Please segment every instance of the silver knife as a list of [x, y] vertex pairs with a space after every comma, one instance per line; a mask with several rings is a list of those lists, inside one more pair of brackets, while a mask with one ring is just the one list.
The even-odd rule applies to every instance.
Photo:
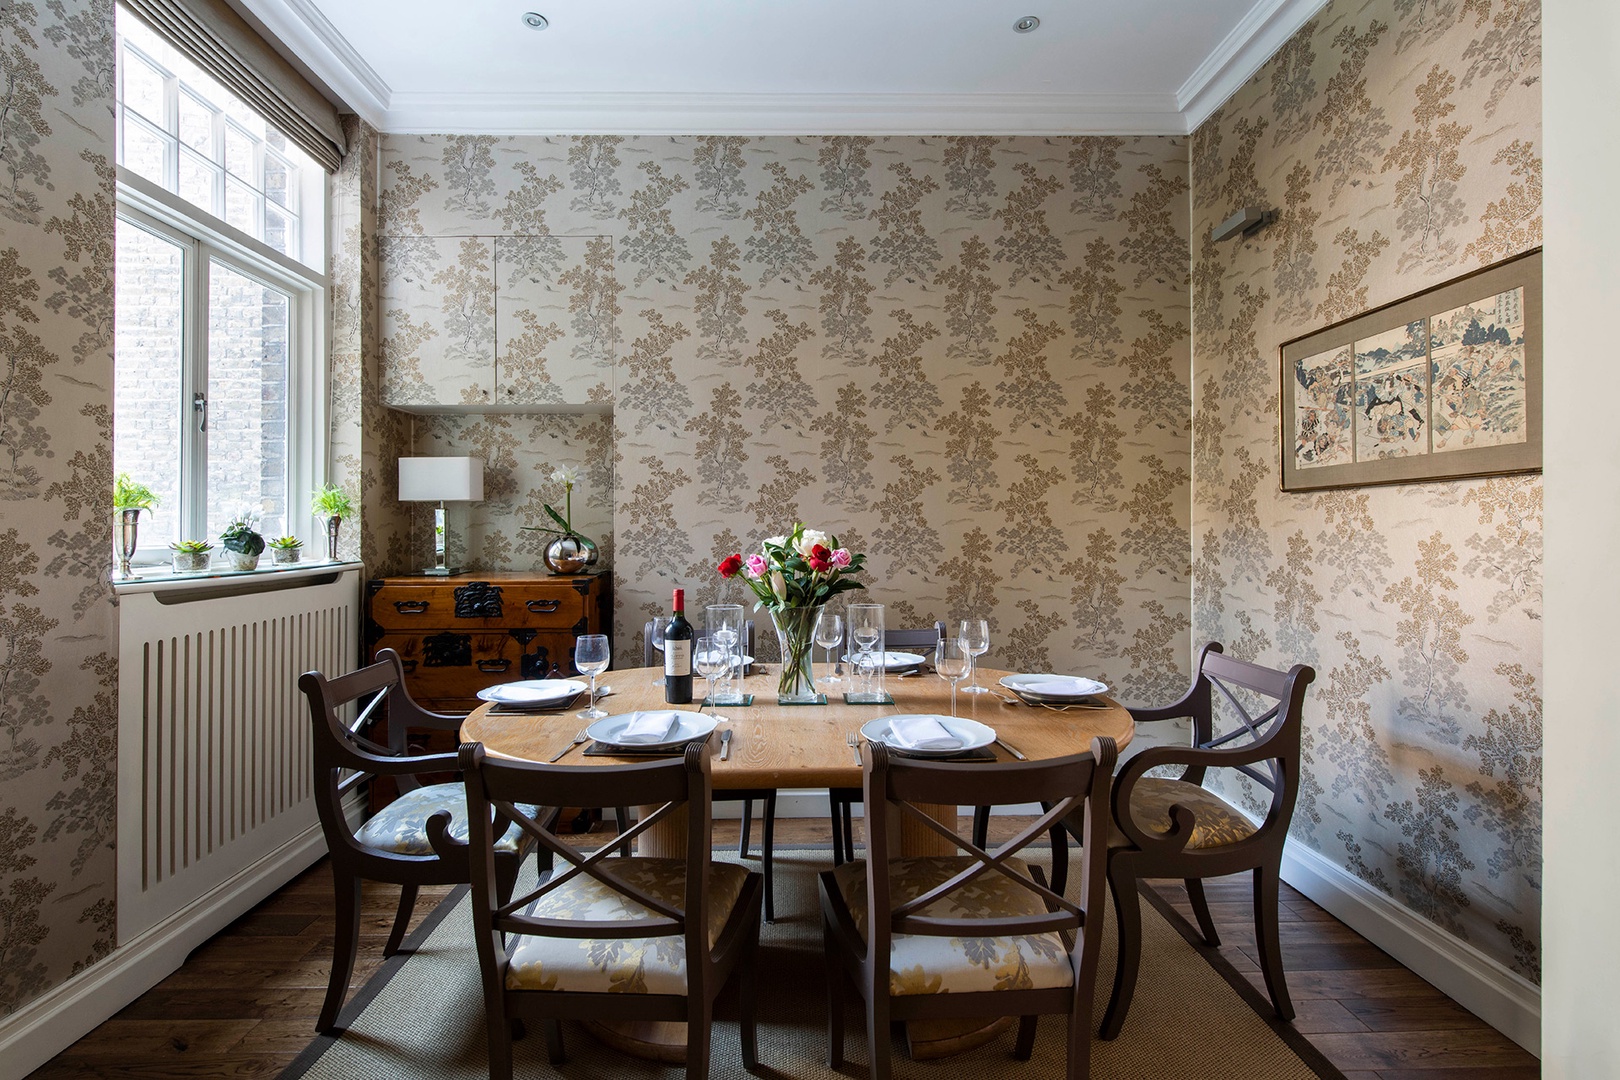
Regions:
[[727, 729], [722, 731], [721, 736], [721, 750], [718, 757], [720, 761], [724, 761], [728, 760], [732, 738], [732, 729]]

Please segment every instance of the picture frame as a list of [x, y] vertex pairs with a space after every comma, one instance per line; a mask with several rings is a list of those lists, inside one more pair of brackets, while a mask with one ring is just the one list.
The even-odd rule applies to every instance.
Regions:
[[1542, 468], [1542, 256], [1539, 248], [1286, 342], [1280, 348], [1280, 439], [1282, 490], [1288, 492], [1533, 472]]

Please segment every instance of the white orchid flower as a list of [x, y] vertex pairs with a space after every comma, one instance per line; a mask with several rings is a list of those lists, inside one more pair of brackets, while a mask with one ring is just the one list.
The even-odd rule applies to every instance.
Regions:
[[553, 481], [563, 482], [567, 487], [572, 488], [577, 483], [579, 475], [579, 469], [572, 465], [559, 465], [552, 473], [550, 477]]

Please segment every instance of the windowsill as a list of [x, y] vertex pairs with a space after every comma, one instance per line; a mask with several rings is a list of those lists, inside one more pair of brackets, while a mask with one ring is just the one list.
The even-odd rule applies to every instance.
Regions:
[[265, 565], [251, 571], [238, 571], [221, 568], [193, 573], [175, 573], [170, 566], [134, 566], [136, 576], [132, 578], [113, 577], [111, 582], [116, 595], [144, 592], [163, 593], [177, 591], [218, 592], [244, 591], [257, 584], [284, 584], [307, 578], [323, 577], [364, 566], [361, 562], [322, 561], [279, 566]]

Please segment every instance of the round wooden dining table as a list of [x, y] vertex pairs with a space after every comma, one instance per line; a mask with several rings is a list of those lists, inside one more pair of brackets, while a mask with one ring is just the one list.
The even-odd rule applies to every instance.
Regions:
[[[778, 664], [759, 665], [742, 682], [741, 693], [753, 695], [752, 705], [704, 708], [721, 722], [708, 740], [714, 789], [861, 788], [863, 767], [848, 740], [873, 718], [905, 714], [950, 715], [951, 693], [949, 682], [930, 672], [884, 678], [892, 704], [846, 704], [842, 697], [850, 682], [824, 684], [829, 665], [815, 665], [818, 686], [830, 699], [827, 705], [778, 705], [776, 698]], [[993, 727], [1000, 741], [992, 746], [998, 761], [1014, 761], [1013, 749], [1034, 761], [1085, 752], [1094, 736], [1110, 736], [1122, 750], [1134, 736], [1130, 712], [1105, 696], [1098, 705], [1051, 708], [1023, 703], [997, 684], [1004, 671], [980, 667], [977, 682], [993, 691], [981, 695], [957, 691], [957, 714]], [[487, 703], [471, 713], [461, 727], [462, 741], [483, 743], [486, 753], [541, 763], [568, 749], [559, 762], [583, 767], [632, 763], [646, 758], [587, 755], [571, 744], [589, 722], [578, 718], [579, 705], [558, 713], [495, 713]], [[600, 680], [608, 690], [598, 705], [610, 714], [667, 708], [657, 668], [616, 669]], [[623, 1050], [663, 1060], [683, 1060], [685, 1037], [682, 1024], [643, 1024], [597, 1033]], [[994, 1033], [988, 1028], [965, 1034], [959, 1023], [934, 1030], [940, 1022], [919, 1022], [910, 1037], [913, 1057], [941, 1056], [979, 1044]], [[643, 833], [637, 842], [639, 855], [684, 857], [685, 815], [673, 815]], [[907, 855], [957, 854], [948, 841], [906, 817], [901, 826], [898, 850]], [[957, 806], [919, 807], [954, 829]], [[731, 730], [729, 754], [721, 761], [722, 731]], [[704, 686], [698, 680], [694, 696], [701, 702]]]

